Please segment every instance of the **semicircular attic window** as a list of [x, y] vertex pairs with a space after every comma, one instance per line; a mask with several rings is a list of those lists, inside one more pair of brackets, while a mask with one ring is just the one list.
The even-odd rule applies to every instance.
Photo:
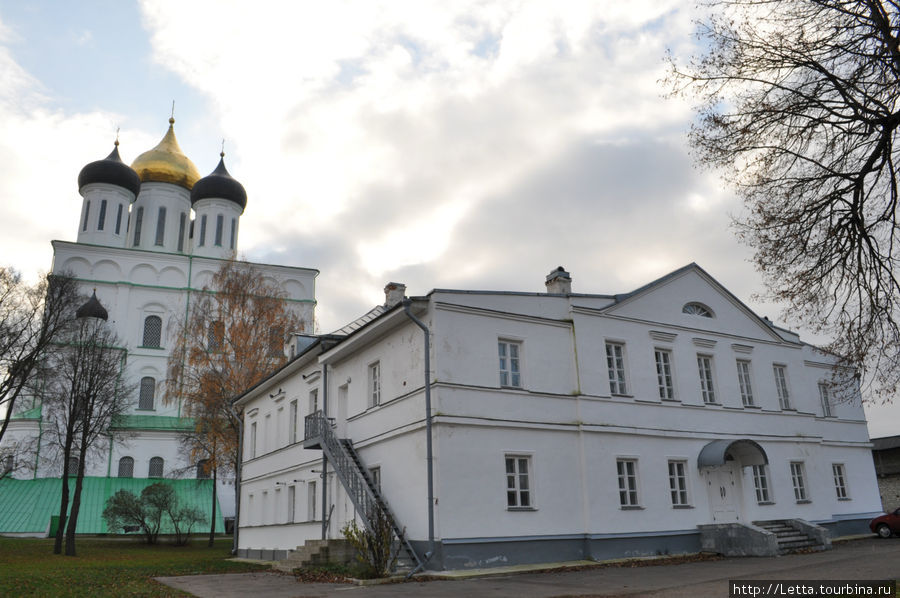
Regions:
[[684, 305], [682, 309], [682, 313], [703, 317], [712, 318], [714, 317], [713, 311], [701, 303], [691, 302]]

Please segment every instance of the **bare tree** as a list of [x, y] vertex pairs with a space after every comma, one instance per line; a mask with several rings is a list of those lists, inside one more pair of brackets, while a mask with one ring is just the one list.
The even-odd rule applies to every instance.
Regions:
[[[134, 389], [124, 376], [126, 350], [102, 318], [95, 314], [83, 315], [82, 308], [70, 327], [65, 342], [57, 345], [47, 361], [43, 376], [43, 400], [47, 422], [52, 427], [54, 439], [61, 451], [63, 469], [58, 531], [54, 548], [56, 554], [61, 553], [63, 536], [65, 532], [65, 555], [75, 556], [75, 536], [86, 464], [89, 456], [99, 449], [103, 436], [109, 442], [114, 441], [108, 430], [113, 419], [124, 413]], [[69, 508], [69, 477], [75, 477], [75, 487]], [[96, 302], [95, 295], [86, 305]]]
[[1, 442], [15, 410], [18, 399], [29, 391], [29, 384], [37, 367], [45, 357], [52, 344], [71, 316], [78, 296], [77, 285], [73, 279], [64, 275], [47, 275], [34, 285], [30, 285], [23, 281], [20, 274], [10, 267], [0, 267], [0, 415], [0, 440]]
[[[192, 303], [189, 314], [177, 335], [178, 342], [169, 359], [165, 398], [169, 402], [182, 399], [185, 414], [194, 419], [194, 431], [185, 437], [185, 446], [193, 463], [202, 460], [215, 479], [218, 474], [238, 472], [241, 416], [232, 409], [231, 401], [247, 389], [255, 385], [286, 362], [285, 344], [288, 333], [302, 332], [302, 322], [291, 309], [285, 293], [278, 285], [267, 282], [253, 266], [245, 262], [227, 261]], [[214, 533], [215, 515], [211, 521], [210, 542]], [[235, 499], [239, 502], [239, 485], [235, 484]], [[216, 484], [214, 480], [212, 497], [215, 503]]]
[[866, 374], [868, 388], [885, 399], [896, 393], [900, 379], [900, 301], [897, 149], [894, 145], [900, 123], [900, 4], [895, 0], [714, 0], [707, 5], [712, 13], [697, 30], [707, 52], [684, 65], [670, 57], [669, 89], [696, 98], [698, 118], [690, 136], [699, 164], [721, 170], [743, 200], [747, 209], [737, 223], [740, 237], [755, 250], [754, 263], [763, 276], [771, 297], [786, 304], [786, 316], [834, 339], [827, 348], [839, 356], [843, 364]]

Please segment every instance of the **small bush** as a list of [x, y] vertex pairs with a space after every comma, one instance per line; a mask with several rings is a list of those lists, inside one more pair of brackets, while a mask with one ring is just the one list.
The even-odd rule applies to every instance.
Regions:
[[387, 577], [396, 566], [399, 557], [400, 543], [394, 541], [394, 533], [388, 519], [379, 511], [372, 518], [372, 531], [359, 527], [353, 519], [342, 528], [343, 535], [356, 550], [359, 563], [363, 566], [361, 577], [368, 578], [380, 578]]

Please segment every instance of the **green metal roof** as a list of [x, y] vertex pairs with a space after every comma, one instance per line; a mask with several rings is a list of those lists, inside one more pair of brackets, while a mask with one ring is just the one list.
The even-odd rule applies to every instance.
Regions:
[[11, 419], [41, 419], [41, 408], [42, 407], [38, 406], [23, 412], [12, 415]]
[[115, 418], [110, 428], [114, 430], [131, 429], [147, 430], [184, 431], [192, 430], [194, 425], [194, 420], [191, 418], [186, 418], [152, 415], [122, 415]]
[[[119, 490], [124, 489], [139, 495], [145, 487], [157, 482], [164, 482], [173, 486], [181, 506], [195, 506], [207, 515], [207, 523], [194, 527], [195, 532], [208, 531], [213, 480], [84, 477], [77, 533], [84, 534], [118, 533], [122, 530], [108, 530], [102, 515], [107, 499]], [[20, 480], [7, 477], [0, 480], [0, 533], [44, 533], [48, 530], [51, 516], [59, 514], [62, 484], [60, 478], [40, 478], [32, 480]], [[220, 509], [217, 505], [216, 514], [216, 532], [221, 533], [225, 531]], [[165, 522], [160, 533], [174, 533], [170, 525]], [[75, 478], [70, 478], [70, 495], [74, 492]]]

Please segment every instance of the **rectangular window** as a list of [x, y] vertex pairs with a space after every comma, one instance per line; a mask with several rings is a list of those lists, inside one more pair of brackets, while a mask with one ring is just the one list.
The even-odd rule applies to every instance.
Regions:
[[715, 404], [716, 402], [713, 373], [712, 356], [698, 355], [697, 358], [700, 381], [702, 399], [705, 404]]
[[737, 371], [741, 397], [743, 406], [754, 406], [754, 402], [751, 385], [750, 362], [745, 360], [737, 360]]
[[85, 210], [83, 219], [82, 232], [87, 231], [88, 222], [90, 209], [90, 201], [85, 201]]
[[764, 504], [771, 503], [768, 481], [767, 466], [763, 464], [764, 465], [752, 465], [752, 473], [757, 502], [760, 504]]
[[222, 245], [223, 227], [224, 223], [222, 214], [217, 214], [216, 219], [215, 240], [214, 238], [215, 245], [221, 247]]
[[637, 460], [633, 459], [616, 459], [620, 505], [621, 507], [634, 507], [639, 506], [638, 497], [638, 490], [636, 470], [637, 466]]
[[107, 200], [103, 199], [101, 203], [98, 220], [98, 231], [104, 230], [105, 222], [107, 207]]
[[139, 207], [136, 214], [135, 221], [135, 229], [133, 245], [136, 247], [140, 245], [141, 239], [141, 235], [143, 215], [144, 207]]
[[655, 349], [655, 358], [659, 395], [660, 399], [667, 400], [675, 399], [671, 365], [672, 359], [671, 351], [659, 349]]
[[507, 484], [507, 505], [509, 509], [529, 509], [533, 507], [531, 498], [530, 472], [531, 468], [530, 464], [531, 458], [527, 456], [510, 455], [506, 455], [505, 460]]
[[509, 387], [522, 388], [520, 365], [521, 343], [513, 341], [499, 340], [498, 345], [499, 369], [499, 378], [501, 387]]
[[826, 383], [823, 382], [818, 384], [821, 405], [824, 417], [832, 417], [833, 413], [829, 393], [829, 389]]
[[368, 406], [373, 407], [380, 405], [381, 380], [380, 371], [380, 362], [376, 362], [368, 366], [368, 395], [369, 399]]
[[289, 436], [289, 442], [294, 445], [298, 440], [297, 436], [298, 426], [298, 400], [294, 400], [290, 403], [289, 420], [289, 427], [290, 431]]
[[309, 394], [309, 414], [313, 414], [319, 410], [318, 399], [318, 389], [312, 389]]
[[183, 252], [184, 246], [184, 239], [186, 224], [187, 215], [185, 213], [181, 213], [179, 219], [179, 228], [177, 246], [177, 252]]
[[316, 520], [317, 510], [316, 506], [317, 504], [317, 485], [316, 481], [309, 481], [307, 485], [307, 521], [312, 521]]
[[786, 367], [782, 365], [773, 365], [773, 370], [775, 383], [780, 407], [783, 410], [788, 410], [792, 409], [788, 387], [786, 379]]
[[610, 393], [623, 395], [627, 393], [624, 358], [624, 346], [621, 344], [607, 342], [605, 346], [606, 352], [609, 379]]
[[264, 424], [264, 429], [263, 427], [264, 434], [262, 440], [262, 453], [265, 454], [271, 450], [272, 434], [272, 418], [270, 413], [265, 415]]
[[791, 462], [790, 467], [792, 482], [796, 502], [804, 502], [808, 501], [807, 491], [805, 481], [805, 470], [803, 462]]
[[837, 500], [849, 500], [846, 484], [846, 479], [845, 468], [843, 464], [835, 463], [832, 467], [834, 483]]
[[686, 462], [681, 460], [670, 460], [668, 464], [670, 491], [671, 500], [673, 506], [686, 506], [690, 504], [688, 496], [686, 470]]
[[205, 242], [206, 231], [207, 215], [201, 215], [200, 229], [199, 246], [204, 246]]
[[288, 486], [287, 513], [287, 523], [293, 523], [295, 519], [296, 490], [296, 486]]
[[115, 229], [115, 234], [119, 236], [121, 229], [121, 224], [123, 212], [123, 205], [118, 203], [117, 211]]
[[164, 245], [164, 241], [166, 218], [166, 207], [159, 207], [155, 241], [155, 245], [160, 246]]
[[230, 238], [230, 249], [234, 250], [235, 246], [236, 234], [236, 219], [232, 217], [231, 221]]
[[257, 422], [252, 422], [250, 429], [250, 440], [249, 444], [250, 456], [251, 459], [256, 457], [257, 453]]

